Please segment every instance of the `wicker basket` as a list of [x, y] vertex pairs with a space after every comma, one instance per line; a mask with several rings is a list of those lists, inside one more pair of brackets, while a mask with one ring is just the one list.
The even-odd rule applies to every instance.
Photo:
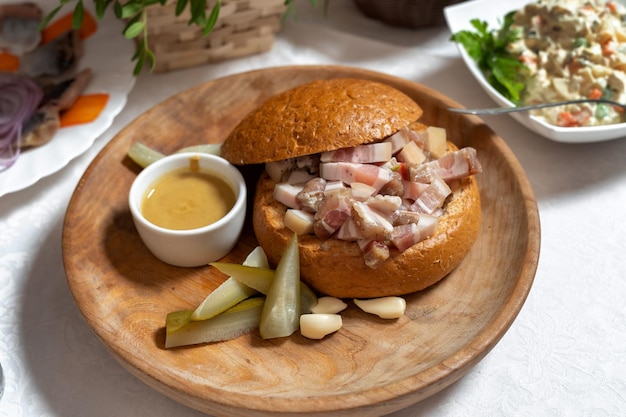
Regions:
[[[188, 25], [190, 15], [188, 9], [179, 16], [175, 16], [175, 1], [170, 0], [164, 6], [156, 5], [148, 7], [148, 42], [155, 55], [156, 61], [155, 72], [164, 72], [244, 56], [269, 50], [273, 47], [275, 33], [280, 30], [282, 16], [285, 10], [284, 0], [222, 0], [219, 17], [213, 31], [204, 37], [200, 28]], [[215, 1], [208, 0], [207, 15], [210, 13]]]
[[353, 0], [355, 4], [364, 15], [395, 27], [419, 28], [439, 25], [444, 23], [443, 9], [447, 6], [461, 2], [463, 0], [382, 0]]

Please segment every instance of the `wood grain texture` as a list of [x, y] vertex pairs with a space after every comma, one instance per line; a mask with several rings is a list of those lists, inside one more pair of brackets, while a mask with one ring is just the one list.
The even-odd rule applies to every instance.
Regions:
[[[68, 206], [63, 233], [63, 256], [69, 286], [83, 316], [115, 358], [133, 374], [158, 391], [186, 405], [215, 416], [250, 417], [279, 413], [286, 416], [377, 416], [400, 410], [441, 390], [465, 374], [490, 351], [510, 326], [526, 299], [536, 272], [540, 245], [540, 227], [535, 197], [525, 174], [507, 145], [477, 117], [453, 114], [444, 110], [455, 102], [419, 84], [383, 74], [348, 67], [300, 66], [258, 70], [211, 81], [176, 95], [143, 114], [118, 134], [98, 155], [82, 177]], [[272, 94], [310, 80], [345, 76], [368, 78], [388, 83], [414, 98], [424, 110], [423, 123], [445, 127], [451, 140], [459, 146], [475, 146], [485, 171], [478, 176], [482, 205], [481, 231], [472, 251], [455, 271], [435, 286], [407, 297], [407, 315], [395, 321], [381, 320], [359, 311], [351, 302], [343, 314], [344, 328], [319, 342], [298, 336], [264, 341], [254, 332], [229, 342], [168, 350], [164, 349], [164, 323], [168, 311], [195, 308], [225, 277], [209, 267], [177, 268], [160, 262], [146, 250], [135, 230], [127, 204], [128, 190], [139, 169], [125, 156], [132, 143], [138, 140], [167, 154], [183, 146], [222, 141], [240, 119]], [[256, 243], [248, 224], [239, 243], [224, 261], [241, 262]]]

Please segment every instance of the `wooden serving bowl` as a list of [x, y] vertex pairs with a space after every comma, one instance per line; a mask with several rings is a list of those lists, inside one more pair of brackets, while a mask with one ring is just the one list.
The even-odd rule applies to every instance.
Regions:
[[[215, 416], [249, 417], [273, 414], [300, 416], [377, 416], [403, 409], [439, 391], [463, 376], [493, 348], [517, 316], [531, 287], [539, 258], [540, 230], [536, 200], [523, 169], [503, 140], [477, 117], [454, 114], [444, 109], [458, 104], [421, 84], [366, 70], [332, 66], [297, 66], [258, 70], [210, 81], [174, 96], [143, 114], [118, 134], [93, 161], [78, 184], [67, 211], [63, 234], [63, 256], [69, 287], [84, 318], [117, 360], [130, 372], [156, 390], [188, 406]], [[407, 296], [407, 312], [400, 320], [383, 320], [359, 311], [349, 300], [349, 308], [343, 312], [344, 328], [319, 342], [295, 334], [285, 339], [262, 340], [256, 331], [231, 341], [176, 349], [164, 349], [165, 317], [169, 311], [195, 308], [225, 277], [210, 267], [178, 268], [157, 261], [143, 245], [133, 225], [127, 202], [128, 189], [139, 170], [125, 155], [133, 142], [140, 141], [166, 154], [185, 146], [222, 141], [241, 118], [271, 95], [305, 82], [336, 77], [360, 77], [388, 83], [414, 98], [424, 109], [423, 123], [447, 128], [449, 138], [459, 146], [474, 146], [485, 171], [477, 177], [481, 193], [482, 214], [480, 235], [470, 253], [453, 273], [429, 289]], [[223, 260], [240, 263], [257, 243], [248, 223], [236, 248]]]

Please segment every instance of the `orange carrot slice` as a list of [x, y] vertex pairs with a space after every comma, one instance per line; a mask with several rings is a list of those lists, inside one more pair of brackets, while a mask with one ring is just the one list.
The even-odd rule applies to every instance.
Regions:
[[65, 127], [92, 122], [99, 116], [109, 100], [109, 94], [102, 93], [100, 94], [91, 94], [80, 96], [73, 105], [73, 106], [60, 115], [60, 123], [61, 127]]
[[589, 96], [590, 99], [598, 99], [602, 98], [602, 90], [598, 88], [593, 88], [590, 93]]
[[20, 61], [19, 57], [4, 51], [0, 51], [0, 72], [4, 71], [9, 72], [15, 72], [19, 69]]
[[[73, 29], [72, 26], [73, 13], [71, 12], [53, 22], [41, 31], [41, 44], [45, 44]], [[79, 31], [81, 39], [86, 39], [97, 31], [97, 23], [94, 17], [87, 11], [85, 11], [83, 21]]]

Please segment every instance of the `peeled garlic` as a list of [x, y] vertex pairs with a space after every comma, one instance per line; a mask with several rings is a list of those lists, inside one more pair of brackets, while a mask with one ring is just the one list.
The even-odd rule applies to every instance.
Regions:
[[303, 336], [312, 339], [323, 339], [325, 336], [338, 330], [342, 327], [342, 319], [340, 315], [336, 314], [319, 314], [302, 314], [300, 317], [300, 331]]
[[406, 309], [406, 300], [400, 297], [390, 296], [389, 297], [385, 297], [370, 299], [353, 299], [354, 302], [359, 308], [368, 313], [374, 314], [384, 319], [390, 319], [402, 317]]
[[335, 314], [340, 312], [344, 310], [347, 306], [343, 301], [335, 297], [328, 296], [324, 296], [319, 298], [317, 304], [311, 309], [311, 313], [324, 314]]

